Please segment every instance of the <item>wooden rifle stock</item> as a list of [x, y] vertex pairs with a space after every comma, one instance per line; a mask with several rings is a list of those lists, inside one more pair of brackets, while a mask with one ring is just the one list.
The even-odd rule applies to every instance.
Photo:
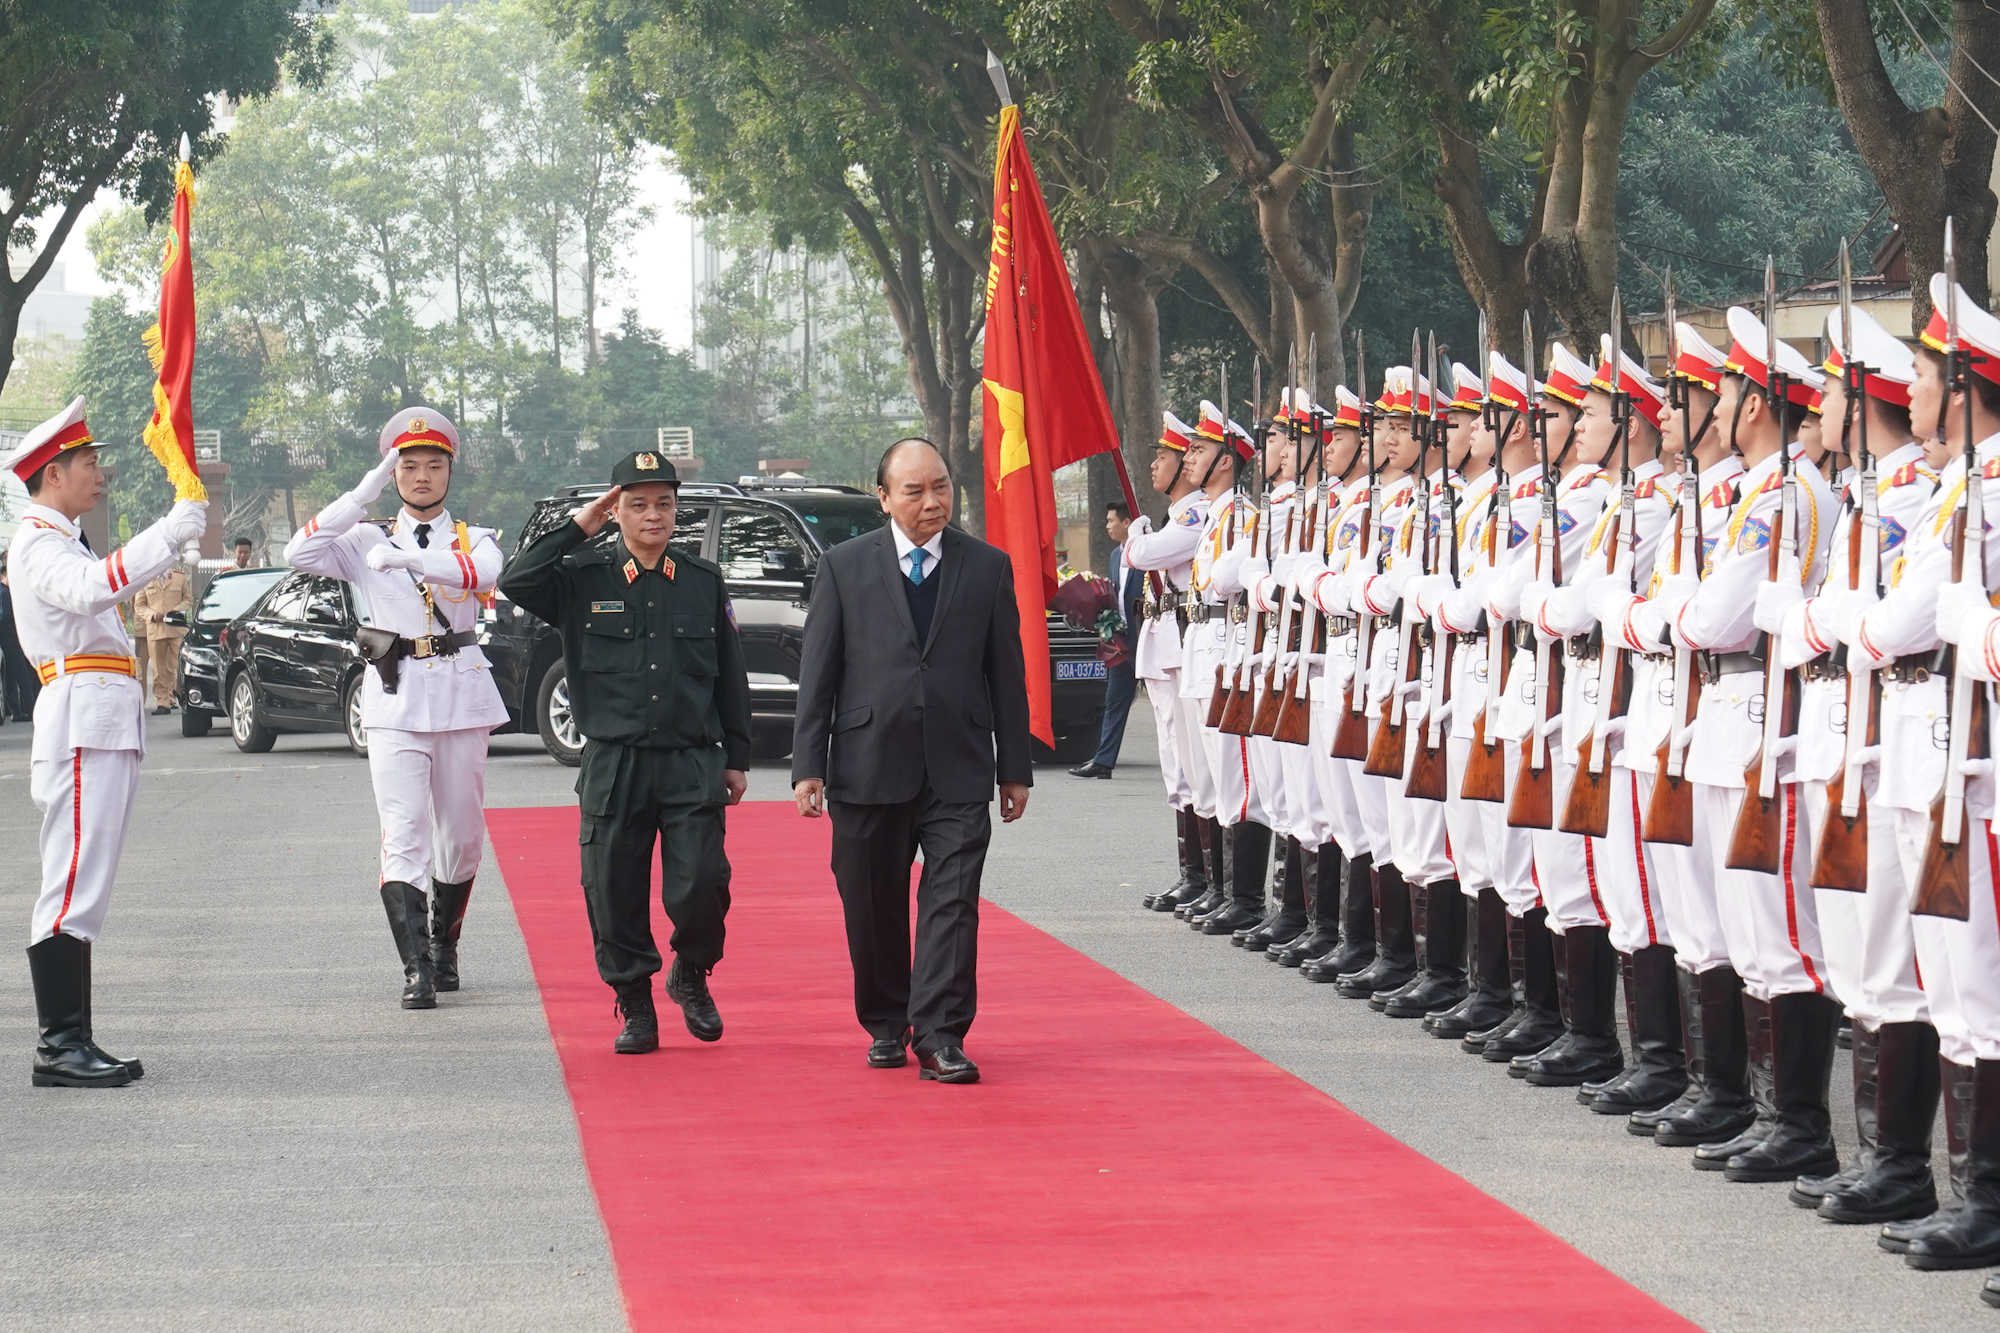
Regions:
[[1332, 751], [1332, 757], [1364, 763], [1370, 756], [1370, 738], [1366, 708], [1356, 706], [1364, 704], [1367, 663], [1358, 659], [1355, 672], [1341, 701], [1339, 722], [1336, 727]]
[[1225, 682], [1226, 662], [1226, 645], [1225, 648], [1225, 661], [1217, 664], [1215, 671], [1215, 679], [1205, 726], [1209, 728], [1218, 728], [1229, 699], [1230, 689]]
[[[1943, 838], [1944, 795], [1940, 795], [1933, 803], [1925, 862], [1911, 911], [1915, 914], [1969, 921], [1970, 905], [1969, 860], [1972, 821], [1969, 810], [1961, 815], [1958, 841], [1949, 844]], [[1973, 758], [1983, 757], [1987, 746], [1986, 690], [1982, 685], [1974, 688], [1968, 716], [1967, 755]]]
[[[1393, 693], [1382, 701], [1363, 771], [1370, 775], [1398, 779], [1404, 776], [1406, 746], [1405, 741], [1409, 720], [1407, 709], [1403, 710], [1400, 721], [1391, 721], [1398, 714]], [[1412, 643], [1403, 648], [1397, 688], [1420, 677], [1420, 657]]]
[[[1692, 650], [1678, 649], [1675, 654], [1674, 699], [1680, 714], [1678, 724], [1671, 727], [1656, 752], [1655, 783], [1642, 824], [1641, 841], [1657, 844], [1691, 846], [1693, 842], [1692, 785], [1684, 772], [1675, 776], [1672, 771], [1677, 735], [1693, 727], [1699, 700], [1699, 679]], [[1698, 562], [1700, 529], [1698, 475], [1689, 470], [1675, 518], [1675, 572], [1679, 572], [1690, 551]]]
[[[1447, 795], [1447, 738], [1441, 733], [1439, 743], [1434, 748], [1427, 743], [1430, 719], [1426, 717], [1410, 766], [1404, 793], [1409, 798], [1443, 802]], [[1452, 635], [1442, 635], [1442, 648], [1433, 652], [1433, 707], [1440, 709], [1449, 701], [1455, 642]]]
[[[1498, 803], [1505, 802], [1505, 755], [1503, 743], [1497, 739], [1489, 740], [1486, 733], [1487, 711], [1482, 705], [1475, 721], [1472, 744], [1461, 786], [1462, 799]], [[1511, 655], [1502, 655], [1502, 690], [1511, 671]], [[1502, 633], [1501, 628], [1490, 628], [1488, 633]]]
[[1218, 730], [1225, 734], [1248, 736], [1253, 718], [1254, 690], [1254, 672], [1250, 671], [1248, 660], [1254, 643], [1262, 640], [1263, 617], [1260, 612], [1254, 623], [1255, 638], [1244, 646], [1245, 658], [1234, 678], [1218, 724]]
[[[1726, 863], [1727, 867], [1777, 875], [1782, 867], [1784, 838], [1783, 783], [1775, 784], [1770, 799], [1765, 799], [1760, 792], [1763, 765], [1777, 761], [1761, 749], [1745, 773], [1745, 794], [1733, 832]], [[1798, 699], [1794, 673], [1784, 672], [1781, 690], [1781, 734], [1791, 734], [1796, 728]], [[1767, 647], [1769, 652], [1779, 651], [1775, 640]], [[1764, 707], [1773, 706], [1767, 696]]]
[[[1273, 724], [1271, 737], [1280, 743], [1303, 745], [1310, 743], [1309, 693], [1307, 688], [1308, 654], [1323, 650], [1324, 618], [1316, 610], [1312, 615], [1313, 628], [1309, 633], [1303, 629], [1304, 620], [1298, 621], [1299, 655]], [[1321, 516], [1322, 506], [1317, 502], [1308, 513], [1302, 530], [1301, 549], [1309, 542], [1316, 550], [1320, 544], [1316, 529]], [[1301, 595], [1300, 616], [1305, 615], [1305, 603]]]
[[[1607, 744], [1594, 729], [1582, 742], [1560, 825], [1563, 832], [1599, 837], [1607, 836], [1612, 788], [1612, 769], [1607, 756], [1600, 773], [1594, 763], [1597, 746]], [[1607, 641], [1599, 651], [1616, 653], [1607, 687], [1614, 691], [1613, 717], [1622, 715], [1624, 709], [1617, 699], [1630, 688], [1626, 656]]]
[[[1844, 813], [1848, 764], [1844, 762], [1826, 787], [1827, 813], [1810, 878], [1812, 888], [1863, 892], [1867, 889], [1868, 832], [1865, 791], [1856, 793], [1856, 815], [1850, 819]], [[1862, 581], [1862, 539], [1867, 536], [1861, 503], [1856, 502], [1851, 522], [1848, 558], [1849, 589], [1859, 589]], [[1878, 678], [1872, 673], [1866, 687], [1868, 704], [1867, 743], [1874, 746], [1879, 740]], [[1847, 726], [1857, 725], [1852, 706], [1848, 709]]]
[[[1553, 792], [1552, 788], [1553, 756], [1549, 754], [1539, 772], [1533, 765], [1534, 739], [1532, 735], [1522, 742], [1520, 763], [1506, 821], [1511, 827], [1549, 829], [1553, 822]], [[1551, 678], [1547, 684], [1547, 699], [1559, 700], [1561, 692], [1560, 652], [1550, 652], [1548, 656]], [[1534, 719], [1533, 726], [1540, 729], [1554, 714], [1552, 706]]]

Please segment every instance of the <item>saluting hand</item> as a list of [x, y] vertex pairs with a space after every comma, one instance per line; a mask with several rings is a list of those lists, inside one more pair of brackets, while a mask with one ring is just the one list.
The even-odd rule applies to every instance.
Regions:
[[595, 536], [602, 528], [615, 508], [623, 488], [614, 485], [610, 490], [574, 514], [572, 519], [587, 537]]

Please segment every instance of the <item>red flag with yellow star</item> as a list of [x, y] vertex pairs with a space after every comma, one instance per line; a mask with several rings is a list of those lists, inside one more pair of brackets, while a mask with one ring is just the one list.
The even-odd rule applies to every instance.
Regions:
[[1065, 260], [1021, 137], [1018, 107], [1003, 107], [998, 130], [983, 369], [982, 447], [986, 488], [986, 540], [1011, 555], [1027, 674], [1031, 733], [1052, 747], [1051, 690], [1045, 608], [1056, 592], [1058, 529], [1052, 479], [1054, 470], [1118, 446], [1117, 432], [1096, 367]]
[[153, 391], [154, 413], [143, 433], [144, 442], [169, 474], [177, 500], [207, 500], [206, 490], [200, 480], [194, 454], [192, 387], [196, 332], [194, 290], [190, 244], [191, 211], [194, 201], [193, 177], [185, 146], [175, 174], [175, 197], [164, 255], [158, 322], [144, 333], [145, 344], [158, 377]]

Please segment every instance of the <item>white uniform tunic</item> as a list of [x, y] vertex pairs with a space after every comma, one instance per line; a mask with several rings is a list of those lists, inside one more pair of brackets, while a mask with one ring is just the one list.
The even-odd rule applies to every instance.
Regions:
[[1360, 540], [1365, 526], [1369, 484], [1365, 475], [1344, 487], [1327, 528], [1323, 551], [1301, 561], [1292, 575], [1305, 601], [1330, 619], [1323, 673], [1308, 682], [1313, 708], [1313, 733], [1309, 744], [1322, 787], [1330, 836], [1348, 859], [1377, 855], [1381, 844], [1374, 841], [1370, 830], [1387, 828], [1379, 784], [1363, 775], [1361, 761], [1333, 758], [1331, 752], [1338, 730], [1348, 718], [1350, 688], [1356, 676], [1359, 638], [1346, 575], [1358, 565]]
[[1188, 747], [1198, 743], [1200, 718], [1194, 718], [1194, 701], [1183, 699], [1180, 684], [1183, 648], [1179, 619], [1181, 599], [1189, 583], [1194, 552], [1206, 520], [1208, 498], [1199, 489], [1171, 504], [1160, 531], [1154, 531], [1147, 515], [1135, 517], [1124, 550], [1124, 563], [1160, 581], [1155, 595], [1161, 612], [1140, 627], [1135, 648], [1135, 674], [1143, 683], [1154, 712], [1161, 767], [1169, 804], [1179, 809], [1194, 805], [1194, 760]]
[[[382, 828], [382, 879], [428, 888], [429, 882], [464, 883], [474, 878], [483, 851], [483, 782], [487, 734], [509, 717], [482, 651], [471, 643], [451, 657], [403, 658], [397, 693], [387, 694], [372, 666], [364, 672], [362, 719], [369, 732], [369, 760]], [[360, 590], [370, 624], [410, 639], [474, 630], [478, 624], [479, 594], [493, 588], [504, 561], [492, 530], [467, 528], [462, 536], [447, 511], [428, 520], [427, 546], [418, 545], [416, 518], [400, 512], [390, 533], [364, 521], [366, 507], [351, 494], [335, 501], [287, 543], [286, 560], [297, 568], [347, 581]], [[370, 569], [367, 554], [385, 543], [418, 556], [420, 569]], [[429, 587], [438, 618], [427, 608], [418, 580]]]
[[132, 642], [116, 608], [174, 562], [163, 519], [108, 556], [98, 556], [83, 543], [79, 526], [50, 507], [30, 503], [9, 551], [9, 576], [22, 652], [47, 678], [35, 704], [30, 793], [43, 817], [40, 837], [41, 887], [31, 919], [30, 945], [60, 932], [87, 941], [97, 939], [108, 907], [145, 749], [143, 692], [133, 666]]

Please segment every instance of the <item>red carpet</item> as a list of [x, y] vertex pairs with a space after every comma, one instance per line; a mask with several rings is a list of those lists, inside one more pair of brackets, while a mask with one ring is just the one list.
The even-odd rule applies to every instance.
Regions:
[[[578, 880], [574, 809], [489, 811], [489, 824], [554, 1034], [633, 1328], [638, 1330], [1111, 1329], [1641, 1330], [1694, 1327], [1551, 1235], [1282, 1070], [990, 903], [982, 908], [981, 1013], [967, 1045], [985, 1080], [972, 1088], [920, 1083], [915, 1068], [880, 1072], [864, 1067], [824, 821], [804, 822], [787, 802], [744, 805], [730, 815], [734, 887], [729, 953], [713, 984], [729, 1030], [716, 1046], [694, 1042], [662, 999], [663, 1050], [654, 1057], [614, 1057], [612, 996], [596, 977]], [[1175, 1145], [1204, 1124], [1254, 1144], [1289, 1143], [1301, 1174], [1343, 1178], [1362, 1226], [1303, 1220], [1285, 1197], [1216, 1161], [1185, 1156]]]

